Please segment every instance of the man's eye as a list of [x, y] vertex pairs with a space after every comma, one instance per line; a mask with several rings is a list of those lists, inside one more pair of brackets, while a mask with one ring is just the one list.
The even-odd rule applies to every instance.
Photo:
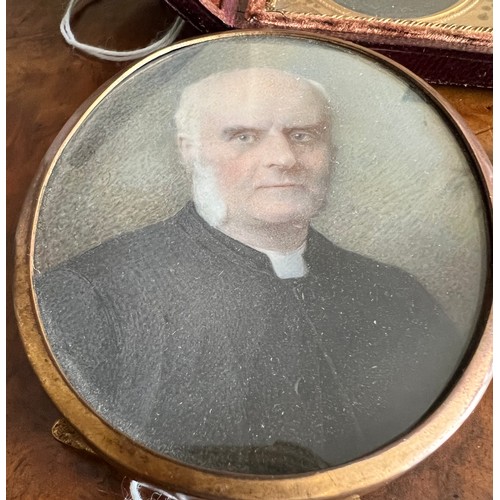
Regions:
[[245, 144], [249, 144], [253, 143], [257, 141], [257, 137], [256, 134], [248, 134], [244, 133], [246, 134], [238, 134], [234, 135], [232, 139], [237, 142]]
[[299, 143], [304, 143], [313, 141], [315, 138], [314, 134], [309, 132], [294, 132], [290, 134], [292, 141]]

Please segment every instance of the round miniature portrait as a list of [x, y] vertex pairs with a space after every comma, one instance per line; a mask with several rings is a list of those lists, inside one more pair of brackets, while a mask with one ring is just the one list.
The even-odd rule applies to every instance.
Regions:
[[376, 455], [417, 429], [447, 400], [474, 354], [485, 327], [490, 301], [489, 209], [484, 177], [489, 163], [460, 123], [424, 84], [382, 58], [350, 44], [297, 34], [241, 32], [192, 40], [154, 54], [125, 72], [82, 109], [50, 152], [29, 213], [29, 284], [38, 323], [37, 342], [44, 347], [54, 382], [44, 378], [47, 389], [63, 413], [106, 458], [162, 484], [188, 484], [189, 471], [213, 477], [241, 475], [307, 477], [314, 472], [338, 468]]

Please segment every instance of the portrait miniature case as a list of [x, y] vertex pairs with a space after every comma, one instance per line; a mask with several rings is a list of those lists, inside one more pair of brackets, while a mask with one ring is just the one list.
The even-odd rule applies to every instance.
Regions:
[[491, 88], [493, 80], [493, 2], [489, 0], [448, 0], [417, 2], [408, 1], [400, 2], [385, 0], [318, 0], [314, 1], [298, 0], [233, 0], [229, 1], [207, 0], [164, 0], [185, 19], [203, 32], [208, 32], [234, 28], [284, 28], [332, 35], [339, 38], [355, 42], [381, 53], [402, 64], [422, 78], [431, 83], [484, 87]]
[[[53, 432], [59, 437], [77, 435], [72, 444], [93, 452], [145, 486], [205, 499], [266, 499], [345, 498], [370, 491], [400, 475], [429, 455], [459, 427], [479, 400], [491, 378], [491, 165], [484, 151], [458, 114], [427, 84], [387, 58], [352, 43], [302, 32], [242, 30], [195, 38], [156, 52], [123, 72], [80, 107], [49, 149], [24, 207], [17, 234], [15, 302], [19, 328], [30, 361], [43, 386], [69, 424], [60, 423]], [[249, 243], [251, 236], [266, 234], [281, 250]], [[303, 231], [305, 240], [292, 252], [282, 251], [291, 236]]]

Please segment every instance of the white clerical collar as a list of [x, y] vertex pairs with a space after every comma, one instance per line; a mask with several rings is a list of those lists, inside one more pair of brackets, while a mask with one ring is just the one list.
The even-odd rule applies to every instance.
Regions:
[[254, 247], [253, 248], [268, 256], [272, 264], [273, 269], [276, 275], [281, 279], [298, 278], [305, 276], [307, 272], [307, 265], [303, 257], [303, 254], [306, 248], [306, 241], [300, 247], [295, 250], [286, 253]]
[[[258, 251], [267, 255], [271, 262], [274, 271], [277, 276], [282, 279], [297, 278], [305, 276], [308, 270], [307, 265], [303, 257], [303, 254], [306, 248], [306, 240], [302, 245], [296, 249], [290, 252], [281, 252], [264, 249], [252, 246], [251, 247]], [[225, 234], [223, 230], [220, 228], [213, 226], [201, 211], [196, 207], [198, 214], [209, 224]]]

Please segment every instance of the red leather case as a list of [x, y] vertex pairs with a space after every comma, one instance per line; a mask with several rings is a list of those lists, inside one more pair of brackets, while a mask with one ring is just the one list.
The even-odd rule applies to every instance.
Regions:
[[[297, 12], [297, 1], [291, 0], [270, 1], [258, 0], [164, 0], [189, 22], [202, 32], [211, 32], [237, 28], [285, 28], [305, 30], [330, 35], [355, 42], [377, 51], [400, 63], [430, 83], [492, 88], [493, 74], [493, 31], [488, 20], [481, 26], [473, 24], [456, 24], [461, 21], [490, 19], [492, 2], [488, 0], [476, 2], [458, 1], [448, 15], [446, 10], [434, 16], [416, 19], [388, 19], [357, 15], [331, 2], [333, 14], [319, 14], [316, 7], [329, 4], [323, 0], [308, 2], [312, 6], [309, 12]], [[467, 16], [460, 17], [460, 9], [467, 12]], [[282, 7], [289, 2], [290, 8]], [[343, 13], [337, 14], [335, 9]]]

